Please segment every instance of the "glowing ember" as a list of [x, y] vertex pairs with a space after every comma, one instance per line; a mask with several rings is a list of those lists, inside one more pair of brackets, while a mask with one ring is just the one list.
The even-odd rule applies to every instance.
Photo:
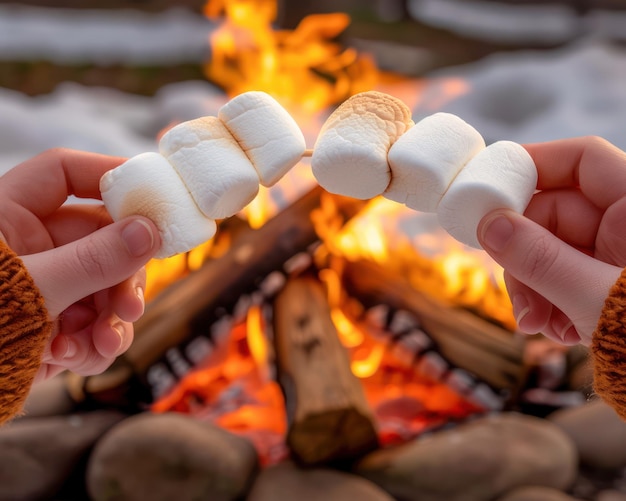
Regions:
[[247, 321], [236, 324], [227, 337], [225, 343], [214, 352], [195, 370], [182, 379], [176, 387], [153, 404], [152, 408], [154, 412], [174, 411], [189, 414], [201, 419], [208, 420], [234, 433], [246, 436], [255, 444], [262, 463], [269, 464], [283, 457], [281, 446], [284, 442], [287, 423], [284, 400], [280, 388], [277, 383], [269, 379], [267, 355], [263, 322], [258, 308], [252, 307], [249, 312]]
[[[381, 445], [388, 446], [404, 442], [426, 431], [485, 412], [484, 409], [468, 401], [448, 385], [437, 380], [422, 370], [420, 366], [400, 358], [398, 350], [392, 349], [391, 336], [387, 333], [381, 332], [371, 326], [361, 325], [357, 322], [353, 322], [353, 327], [361, 332], [361, 344], [347, 348], [350, 354], [352, 372], [361, 379], [367, 399], [376, 417]], [[346, 320], [353, 317], [354, 304], [348, 302], [343, 305]]]

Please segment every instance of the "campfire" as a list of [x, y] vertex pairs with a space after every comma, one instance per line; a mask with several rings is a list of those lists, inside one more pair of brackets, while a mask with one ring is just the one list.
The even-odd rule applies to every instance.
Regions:
[[[309, 465], [352, 460], [373, 449], [401, 443], [429, 431], [504, 407], [508, 395], [522, 382], [522, 345], [512, 332], [513, 322], [500, 271], [477, 252], [465, 248], [426, 222], [418, 234], [411, 236], [402, 227], [419, 224], [419, 215], [382, 197], [366, 202], [334, 196], [315, 186], [305, 159], [275, 187], [263, 190], [241, 215], [221, 222], [217, 237], [186, 254], [149, 263], [148, 311], [137, 327], [137, 341], [107, 374], [86, 379], [82, 391], [90, 398], [162, 412], [173, 411], [204, 419], [253, 440], [263, 464], [270, 465], [290, 455]], [[205, 74], [232, 95], [258, 89], [272, 94], [297, 117], [307, 116], [303, 125], [313, 135], [327, 112], [347, 97], [391, 78], [379, 72], [370, 58], [333, 41], [350, 22], [345, 14], [308, 15], [293, 31], [274, 31], [275, 1], [208, 2], [206, 15], [225, 18], [211, 40], [213, 53]], [[133, 381], [133, 391], [119, 395], [119, 381]]]
[[[130, 414], [178, 416], [213, 425], [252, 444], [259, 465], [265, 469], [293, 460], [300, 467], [350, 467], [374, 451], [391, 450], [425, 436], [512, 408], [529, 378], [524, 339], [518, 336], [500, 269], [479, 251], [462, 246], [440, 229], [432, 218], [382, 198], [362, 201], [330, 194], [316, 185], [306, 157], [274, 187], [261, 189], [255, 200], [236, 216], [219, 221], [216, 237], [187, 253], [148, 263], [147, 313], [136, 325], [136, 338], [130, 349], [103, 374], [89, 377], [67, 376], [70, 395], [86, 409], [112, 408]], [[379, 72], [372, 59], [336, 41], [350, 21], [344, 13], [307, 16], [293, 31], [272, 29], [278, 7], [274, 0], [211, 0], [205, 7], [206, 16], [223, 21], [211, 39], [212, 57], [206, 65], [206, 78], [222, 87], [229, 97], [251, 90], [265, 90], [290, 111], [309, 138], [314, 138], [329, 112], [352, 94], [382, 86], [410, 104], [420, 100], [420, 95], [407, 95], [401, 77]], [[438, 102], [468, 91], [462, 81], [450, 80]]]

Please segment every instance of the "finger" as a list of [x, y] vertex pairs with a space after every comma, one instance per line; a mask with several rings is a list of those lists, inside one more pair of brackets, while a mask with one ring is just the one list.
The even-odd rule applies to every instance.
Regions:
[[0, 185], [0, 199], [5, 198], [11, 199], [40, 217], [47, 215], [64, 203], [70, 194], [82, 198], [100, 199], [99, 180], [105, 172], [123, 163], [125, 159], [121, 157], [115, 157], [67, 149], [52, 149], [28, 160], [8, 171], [2, 178]]
[[535, 291], [531, 289], [521, 282], [513, 277], [507, 272], [505, 272], [505, 281], [508, 293], [512, 303], [513, 311], [519, 330], [528, 334], [533, 334], [541, 332], [549, 322], [553, 307], [551, 303]]
[[541, 225], [562, 240], [579, 249], [593, 249], [603, 212], [578, 190], [566, 189], [559, 189], [540, 192], [534, 195], [529, 203], [524, 215]]
[[572, 346], [583, 342], [583, 344], [588, 345], [589, 343], [585, 335], [585, 340], [578, 332], [574, 324], [568, 316], [557, 308], [554, 307], [549, 321], [542, 331], [542, 334], [560, 344], [568, 346]]
[[626, 153], [605, 140], [597, 137], [574, 138], [542, 143], [526, 144], [524, 146], [533, 158], [538, 172], [538, 189], [543, 190], [559, 188], [574, 188], [579, 187], [588, 198], [599, 207], [605, 209], [613, 203], [626, 195]]
[[[81, 375], [88, 375], [99, 374], [108, 368], [115, 358], [103, 357], [97, 350], [92, 342], [92, 336], [88, 329], [67, 334], [60, 334], [51, 342], [51, 354], [52, 358], [49, 363], [50, 365], [59, 366]], [[71, 347], [69, 350], [67, 344]]]
[[104, 357], [115, 357], [127, 350], [133, 339], [133, 322], [140, 318], [144, 311], [143, 290], [145, 286], [145, 269], [142, 269], [125, 281], [109, 289], [98, 292], [94, 296], [95, 305], [99, 313], [93, 324], [93, 343], [97, 351]]
[[59, 318], [59, 327], [58, 332], [74, 332], [83, 330], [93, 323], [97, 319], [98, 314], [91, 301], [85, 301], [77, 302], [70, 306], [63, 312]]
[[100, 317], [93, 326], [93, 337], [92, 341], [95, 348], [100, 355], [105, 358], [113, 358], [118, 356], [125, 352], [131, 345], [134, 337], [133, 324], [130, 322], [125, 322], [113, 315], [113, 316]]
[[[56, 365], [62, 364], [67, 367], [80, 368], [85, 371], [90, 363], [97, 367], [101, 367], [101, 361], [97, 358], [112, 359], [129, 349], [133, 339], [133, 328], [132, 323], [123, 321], [109, 311], [98, 315], [92, 305], [76, 303], [63, 313], [59, 335], [54, 337], [45, 351], [42, 361], [49, 364]], [[90, 342], [85, 342], [82, 338], [86, 338]]]
[[582, 335], [590, 337], [599, 318], [601, 310], [610, 288], [620, 275], [621, 268], [601, 262], [581, 252], [566, 244], [544, 228], [529, 219], [510, 210], [496, 210], [486, 216], [479, 226], [478, 237], [485, 250], [512, 276], [542, 296], [568, 316]]
[[126, 280], [108, 290], [106, 301], [107, 301], [110, 312], [124, 321], [131, 322], [135, 322], [143, 315], [145, 308], [144, 292], [146, 284], [146, 271], [144, 266], [142, 268]]
[[570, 346], [581, 342], [581, 338], [572, 322], [565, 314], [536, 292], [505, 272], [505, 279], [510, 296], [511, 294], [516, 319], [521, 331], [529, 334], [540, 333], [546, 337], [561, 344]]
[[50, 316], [55, 317], [72, 304], [94, 293], [111, 287], [126, 280], [139, 270], [149, 261], [160, 246], [160, 240], [156, 226], [146, 218], [133, 216], [107, 226], [80, 240], [37, 254], [21, 257], [46, 301]]

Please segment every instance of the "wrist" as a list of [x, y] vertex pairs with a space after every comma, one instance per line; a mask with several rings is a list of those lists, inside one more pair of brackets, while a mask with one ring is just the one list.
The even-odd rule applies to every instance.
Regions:
[[4, 422], [20, 411], [41, 364], [42, 355], [52, 329], [43, 297], [21, 260], [7, 244], [0, 240], [0, 423]]
[[594, 376], [594, 390], [626, 420], [626, 281], [626, 268], [612, 287], [603, 307], [597, 327], [592, 336], [591, 352], [593, 356]]

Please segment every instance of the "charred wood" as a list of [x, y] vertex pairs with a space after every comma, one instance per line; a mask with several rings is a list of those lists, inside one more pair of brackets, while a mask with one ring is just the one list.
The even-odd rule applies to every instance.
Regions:
[[231, 322], [239, 302], [245, 302], [247, 296], [260, 291], [264, 280], [274, 271], [285, 271], [291, 260], [300, 253], [305, 253], [319, 241], [310, 214], [321, 205], [322, 197], [331, 197], [340, 219], [349, 220], [364, 206], [363, 201], [330, 195], [317, 186], [257, 229], [238, 230], [228, 251], [221, 257], [207, 261], [202, 267], [177, 281], [162, 292], [148, 304], [144, 315], [135, 325], [135, 339], [129, 350], [107, 371], [100, 375], [85, 377], [73, 376], [71, 390], [75, 400], [114, 405], [118, 401], [122, 407], [147, 404], [155, 397], [154, 384], [161, 388], [173, 384], [194, 366], [193, 359], [199, 345], [206, 353]]
[[[404, 310], [413, 313], [419, 320], [420, 328], [436, 345], [435, 351], [448, 361], [452, 366], [464, 369], [496, 389], [517, 392], [524, 382], [527, 375], [523, 357], [524, 341], [522, 337], [487, 320], [469, 311], [434, 299], [426, 293], [416, 289], [403, 277], [396, 276], [383, 267], [369, 261], [350, 262], [346, 261], [342, 265], [343, 273], [342, 278], [348, 294], [360, 300], [367, 309], [383, 303], [394, 310]], [[413, 340], [417, 356], [430, 349], [420, 337]], [[401, 333], [400, 342], [405, 335]]]

